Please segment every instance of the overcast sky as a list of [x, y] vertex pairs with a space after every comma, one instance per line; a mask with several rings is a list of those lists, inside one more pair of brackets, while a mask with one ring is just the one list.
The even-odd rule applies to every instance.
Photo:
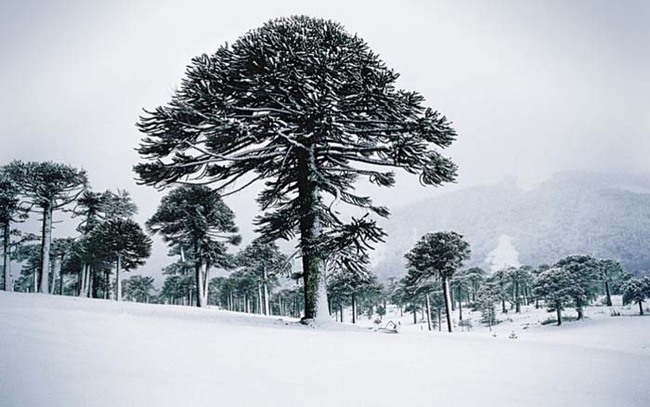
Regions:
[[[400, 75], [399, 86], [422, 93], [430, 106], [452, 119], [460, 138], [447, 152], [461, 168], [457, 188], [515, 177], [524, 185], [532, 185], [559, 171], [575, 169], [632, 173], [650, 173], [650, 1], [336, 1], [59, 1], [1, 0], [0, 9], [0, 165], [13, 159], [62, 161], [88, 170], [93, 189], [122, 188], [131, 191], [140, 209], [139, 221], [152, 215], [160, 196], [149, 187], [135, 186], [131, 167], [139, 160], [134, 150], [141, 136], [134, 125], [142, 108], [152, 108], [168, 102], [192, 56], [214, 52], [223, 42], [233, 43], [240, 35], [274, 17], [302, 14], [335, 19], [360, 36]], [[415, 179], [401, 179], [396, 189], [378, 191], [376, 202], [394, 206], [421, 199], [439, 192], [419, 188]], [[244, 231], [255, 212], [252, 191], [230, 201]]]

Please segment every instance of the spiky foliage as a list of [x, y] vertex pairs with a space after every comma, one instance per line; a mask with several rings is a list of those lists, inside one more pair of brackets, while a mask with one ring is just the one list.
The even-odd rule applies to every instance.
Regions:
[[122, 284], [123, 286], [124, 297], [129, 301], [142, 302], [148, 302], [154, 289], [154, 278], [150, 276], [133, 275], [127, 279], [123, 280]]
[[85, 170], [80, 170], [64, 164], [49, 162], [30, 162], [14, 161], [5, 167], [5, 171], [17, 183], [21, 193], [30, 204], [39, 208], [43, 214], [42, 223], [41, 266], [39, 272], [39, 292], [48, 293], [49, 252], [51, 243], [52, 222], [53, 212], [62, 208], [75, 201], [87, 186], [88, 182]]
[[80, 233], [85, 234], [90, 232], [103, 221], [114, 219], [128, 219], [137, 213], [137, 206], [133, 202], [128, 192], [124, 190], [119, 190], [115, 193], [109, 190], [100, 193], [87, 190], [77, 199], [76, 206], [73, 211], [73, 217], [82, 217], [81, 221], [77, 228]]
[[320, 279], [318, 268], [324, 256], [319, 246], [321, 234], [357, 233], [350, 238], [360, 240], [378, 226], [371, 220], [349, 230], [332, 205], [339, 201], [385, 216], [389, 214], [386, 208], [374, 205], [370, 197], [354, 195], [354, 184], [361, 177], [380, 187], [392, 186], [396, 179], [391, 167], [419, 175], [422, 184], [436, 186], [454, 179], [457, 167], [436, 149], [448, 147], [457, 136], [448, 120], [438, 112], [424, 106], [421, 94], [396, 89], [397, 73], [388, 68], [360, 37], [349, 34], [339, 23], [301, 16], [273, 20], [241, 37], [232, 46], [224, 45], [212, 55], [203, 55], [193, 59], [180, 88], [169, 104], [148, 112], [138, 125], [146, 135], [138, 151], [146, 161], [134, 167], [142, 183], [161, 187], [177, 181], [211, 183], [219, 192], [241, 181], [232, 194], [259, 180], [264, 180], [264, 188], [257, 200], [265, 213], [257, 219], [258, 231], [272, 239], [300, 236], [306, 291], [306, 318], [316, 315], [316, 292]]

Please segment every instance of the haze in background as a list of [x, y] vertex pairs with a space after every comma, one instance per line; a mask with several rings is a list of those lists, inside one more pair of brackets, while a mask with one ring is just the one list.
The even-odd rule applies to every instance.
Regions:
[[[14, 159], [59, 161], [87, 169], [94, 189], [129, 189], [140, 209], [138, 220], [143, 223], [155, 210], [162, 195], [149, 187], [136, 186], [131, 168], [139, 160], [135, 149], [141, 137], [134, 125], [143, 109], [167, 103], [192, 57], [208, 52], [275, 17], [304, 14], [337, 20], [366, 40], [386, 63], [401, 74], [400, 86], [423, 93], [431, 107], [444, 113], [454, 122], [460, 138], [447, 152], [461, 168], [458, 184], [437, 190], [420, 188], [415, 178], [401, 177], [395, 189], [373, 191], [376, 201], [394, 208], [458, 188], [496, 182], [511, 176], [524, 186], [535, 185], [558, 171], [575, 170], [626, 173], [650, 173], [650, 102], [650, 1], [464, 1], [394, 1], [249, 1], [227, 2], [205, 1], [125, 1], [98, 2], [44, 1], [6, 1], [0, 4], [0, 165]], [[246, 242], [253, 236], [250, 223], [257, 210], [252, 190], [228, 200], [235, 211]], [[166, 261], [163, 246], [158, 242], [154, 256], [141, 272], [155, 274]], [[75, 225], [66, 222], [54, 234], [71, 234]]]

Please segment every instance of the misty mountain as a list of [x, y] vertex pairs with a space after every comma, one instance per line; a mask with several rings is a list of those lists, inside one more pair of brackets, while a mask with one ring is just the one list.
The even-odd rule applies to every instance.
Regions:
[[405, 274], [403, 256], [424, 233], [451, 230], [462, 233], [471, 245], [472, 256], [467, 265], [493, 269], [500, 264], [550, 264], [569, 254], [587, 254], [599, 258], [612, 258], [621, 261], [627, 271], [637, 274], [650, 269], [650, 176], [625, 176], [570, 172], [560, 174], [530, 190], [523, 190], [510, 180], [495, 185], [475, 187], [444, 195], [397, 209], [389, 219], [382, 223], [388, 235], [385, 245], [376, 251], [372, 270], [383, 279]]

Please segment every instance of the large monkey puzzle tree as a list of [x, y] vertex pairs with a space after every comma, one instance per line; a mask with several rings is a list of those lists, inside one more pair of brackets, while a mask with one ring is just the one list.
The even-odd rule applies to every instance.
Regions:
[[30, 206], [36, 206], [42, 212], [41, 259], [41, 265], [39, 273], [39, 285], [38, 292], [48, 294], [49, 290], [50, 248], [51, 244], [53, 215], [54, 211], [59, 210], [75, 201], [86, 188], [88, 183], [87, 175], [85, 171], [63, 164], [51, 162], [29, 162], [13, 161], [4, 168], [8, 175], [17, 182], [21, 193]]
[[366, 218], [347, 224], [333, 211], [333, 204], [340, 201], [387, 217], [388, 209], [374, 205], [369, 197], [354, 195], [354, 184], [361, 177], [379, 186], [392, 186], [396, 178], [390, 167], [419, 175], [421, 184], [435, 186], [455, 179], [456, 166], [435, 149], [449, 146], [457, 135], [445, 117], [423, 105], [424, 99], [418, 93], [395, 89], [398, 74], [388, 68], [360, 37], [349, 34], [340, 24], [330, 21], [301, 16], [273, 20], [239, 38], [232, 46], [224, 45], [212, 55], [203, 55], [193, 59], [179, 90], [174, 93], [170, 103], [147, 113], [138, 124], [146, 135], [138, 151], [146, 161], [134, 167], [142, 182], [159, 188], [177, 182], [210, 184], [224, 195], [236, 192], [259, 180], [264, 180], [264, 188], [257, 199], [264, 213], [257, 218], [258, 231], [267, 239], [290, 238], [297, 234], [302, 255], [305, 298], [305, 321], [327, 315], [324, 274], [326, 255], [323, 245], [332, 233], [362, 250], [378, 235], [376, 223]]

